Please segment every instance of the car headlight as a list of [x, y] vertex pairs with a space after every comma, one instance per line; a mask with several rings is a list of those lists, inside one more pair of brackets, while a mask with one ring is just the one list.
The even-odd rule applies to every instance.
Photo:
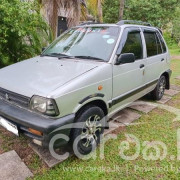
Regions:
[[46, 98], [38, 96], [33, 96], [31, 99], [30, 104], [30, 108], [33, 110], [49, 116], [55, 116], [59, 115], [59, 111], [56, 104], [55, 100], [53, 99]]

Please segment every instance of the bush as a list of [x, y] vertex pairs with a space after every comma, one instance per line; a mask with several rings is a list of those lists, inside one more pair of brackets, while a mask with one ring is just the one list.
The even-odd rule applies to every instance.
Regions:
[[104, 17], [103, 18], [105, 23], [117, 23], [119, 18], [119, 0], [105, 0], [103, 6], [103, 13]]
[[177, 42], [176, 41], [169, 32], [164, 32], [163, 35], [164, 39], [165, 39], [167, 44], [169, 48], [171, 47], [175, 47], [173, 46], [177, 47]]
[[40, 14], [40, 8], [38, 3], [34, 2], [28, 2], [17, 0], [1, 0], [0, 9], [0, 68], [22, 60], [32, 57], [41, 52], [41, 48], [49, 41], [51, 41], [51, 35], [50, 30], [48, 26], [45, 22]]
[[173, 27], [172, 30], [172, 35], [173, 37], [176, 41], [178, 44], [180, 41], [180, 22], [179, 24], [180, 20], [180, 7], [177, 7], [175, 13], [175, 15], [172, 22]]

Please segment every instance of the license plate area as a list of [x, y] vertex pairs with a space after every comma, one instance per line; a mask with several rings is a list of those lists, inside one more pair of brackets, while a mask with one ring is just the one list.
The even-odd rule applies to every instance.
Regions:
[[3, 127], [17, 136], [19, 136], [19, 132], [17, 126], [14, 124], [8, 121], [2, 117], [0, 115], [0, 125]]

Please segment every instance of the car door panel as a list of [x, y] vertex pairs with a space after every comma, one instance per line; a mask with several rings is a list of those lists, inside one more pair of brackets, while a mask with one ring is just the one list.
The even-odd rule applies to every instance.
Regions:
[[[117, 53], [121, 53], [125, 51], [125, 53], [134, 53], [130, 51], [134, 48], [134, 40], [137, 39], [137, 36], [141, 38], [142, 57], [136, 57], [136, 59], [141, 58], [132, 63], [116, 65], [113, 66], [113, 96], [112, 101], [113, 105], [113, 109], [115, 109], [125, 104], [133, 101], [136, 97], [137, 90], [143, 86], [144, 82], [145, 61], [143, 58], [143, 44], [140, 29], [136, 28], [128, 28], [124, 30], [123, 35], [123, 39], [120, 43]], [[126, 48], [126, 43], [128, 43], [133, 46]], [[131, 36], [132, 39], [129, 40], [127, 39]], [[133, 40], [133, 35], [136, 36]], [[134, 52], [138, 55], [139, 52]], [[140, 51], [139, 47], [138, 49], [137, 51]]]
[[145, 83], [149, 83], [155, 80], [159, 79], [160, 75], [164, 72], [166, 61], [166, 54], [164, 53], [163, 52], [161, 44], [158, 35], [157, 37], [157, 32], [158, 31], [145, 29], [143, 30], [146, 44], [147, 59], [146, 57], [147, 62], [145, 76]]

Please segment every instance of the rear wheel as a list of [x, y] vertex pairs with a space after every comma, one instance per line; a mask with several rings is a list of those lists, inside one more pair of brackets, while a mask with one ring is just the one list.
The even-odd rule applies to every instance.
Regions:
[[151, 93], [152, 99], [155, 100], [160, 100], [163, 96], [165, 91], [166, 85], [166, 80], [165, 76], [161, 76], [156, 87]]
[[97, 146], [100, 142], [100, 138], [104, 131], [104, 126], [105, 122], [104, 113], [102, 109], [96, 106], [88, 106], [80, 112], [76, 119], [76, 123], [81, 123], [77, 125], [79, 127], [72, 130], [72, 142], [73, 148], [74, 148], [82, 155], [86, 155], [92, 152]]

